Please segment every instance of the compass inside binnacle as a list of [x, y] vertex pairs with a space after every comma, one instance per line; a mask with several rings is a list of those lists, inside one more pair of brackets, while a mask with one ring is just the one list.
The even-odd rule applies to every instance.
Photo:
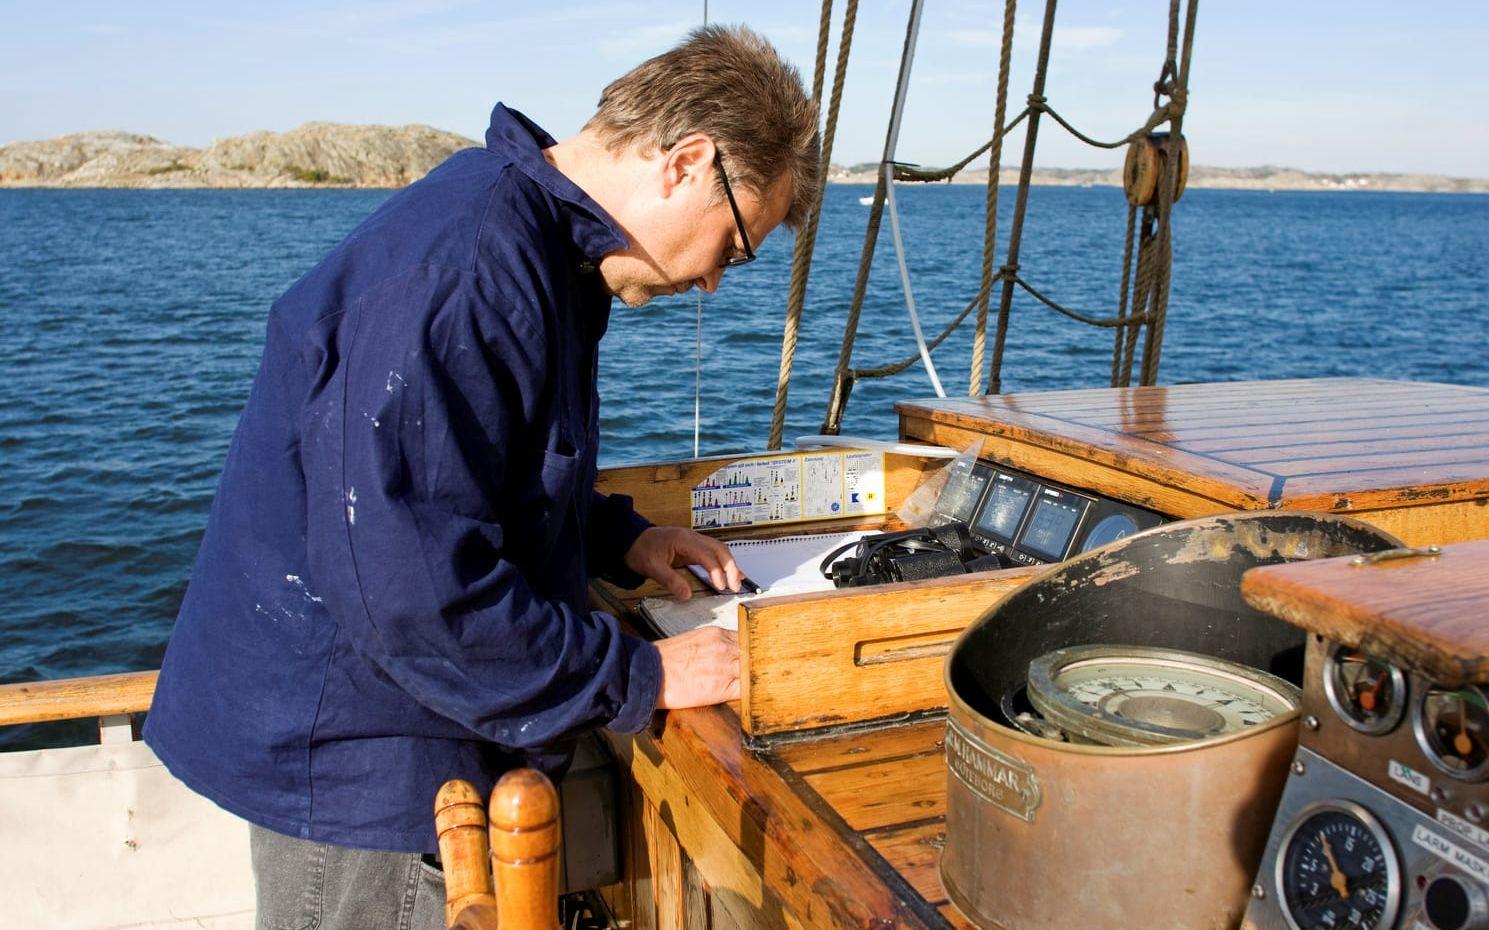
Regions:
[[1301, 696], [1298, 688], [1281, 678], [1236, 662], [1170, 648], [1114, 645], [1086, 645], [1055, 650], [1031, 662], [1027, 687], [1028, 702], [1042, 719], [1072, 741], [1114, 746], [1152, 746], [1208, 739], [1251, 728], [1298, 709]]

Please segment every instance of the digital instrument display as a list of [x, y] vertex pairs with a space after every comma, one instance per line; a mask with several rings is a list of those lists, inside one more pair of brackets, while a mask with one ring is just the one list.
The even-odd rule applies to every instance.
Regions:
[[978, 462], [969, 468], [955, 468], [937, 502], [935, 510], [937, 514], [949, 520], [967, 523], [971, 521], [973, 511], [981, 497], [986, 486], [993, 474], [992, 470]]
[[992, 489], [975, 521], [975, 529], [1005, 542], [1011, 542], [1037, 488], [1032, 482], [999, 472], [992, 481]]
[[963, 523], [971, 533], [974, 547], [982, 554], [1003, 556], [1017, 564], [1030, 565], [1050, 563], [1112, 543], [1161, 524], [1163, 516], [1121, 502], [1072, 490], [988, 461], [968, 459], [952, 463], [932, 512], [937, 523]]
[[1063, 559], [1079, 522], [1088, 504], [1088, 500], [1077, 495], [1048, 488], [1044, 488], [1025, 529], [1019, 541], [1019, 545], [1037, 555], [1055, 561]]

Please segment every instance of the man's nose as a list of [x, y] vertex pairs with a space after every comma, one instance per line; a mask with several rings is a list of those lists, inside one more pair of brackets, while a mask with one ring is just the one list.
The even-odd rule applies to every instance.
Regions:
[[697, 286], [709, 293], [714, 293], [718, 288], [724, 272], [724, 268], [718, 268], [703, 276], [698, 278], [696, 282]]

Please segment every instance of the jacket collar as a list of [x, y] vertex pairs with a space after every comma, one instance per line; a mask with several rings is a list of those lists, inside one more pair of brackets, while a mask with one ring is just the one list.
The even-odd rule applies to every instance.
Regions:
[[541, 151], [557, 143], [548, 133], [521, 113], [496, 103], [485, 139], [487, 149], [508, 158], [563, 205], [570, 221], [571, 235], [577, 247], [590, 260], [596, 262], [606, 253], [626, 248], [631, 244], [617, 223], [587, 194], [544, 158]]

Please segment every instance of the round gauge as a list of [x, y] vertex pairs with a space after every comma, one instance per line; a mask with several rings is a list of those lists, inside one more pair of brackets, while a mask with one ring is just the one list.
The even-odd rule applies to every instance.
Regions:
[[1373, 815], [1363, 807], [1348, 801], [1328, 801], [1303, 809], [1285, 834], [1277, 861], [1276, 885], [1291, 930], [1378, 930], [1392, 926], [1401, 898], [1401, 881], [1396, 852], [1390, 838]]
[[1353, 729], [1369, 734], [1385, 733], [1393, 729], [1402, 717], [1406, 706], [1407, 691], [1405, 677], [1399, 668], [1351, 647], [1336, 644], [1328, 651], [1323, 670], [1323, 683], [1328, 702], [1341, 719]]
[[1489, 776], [1489, 707], [1483, 687], [1469, 685], [1458, 689], [1430, 687], [1414, 707], [1413, 724], [1418, 743], [1427, 756], [1439, 769], [1459, 779], [1477, 781]]
[[1091, 645], [1056, 650], [1030, 663], [1028, 697], [1036, 710], [1070, 737], [1106, 745], [1137, 746], [1177, 743], [1217, 736], [1254, 726], [1297, 710], [1301, 695], [1296, 687], [1280, 678], [1235, 662], [1173, 649], [1135, 646]]
[[1126, 514], [1116, 513], [1107, 516], [1094, 525], [1081, 546], [1079, 552], [1084, 553], [1116, 541], [1138, 532], [1138, 527], [1135, 521]]

